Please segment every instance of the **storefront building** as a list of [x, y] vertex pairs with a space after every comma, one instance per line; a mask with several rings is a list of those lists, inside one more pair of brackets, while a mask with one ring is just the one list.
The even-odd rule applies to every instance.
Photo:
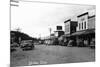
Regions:
[[[76, 32], [72, 34], [72, 37], [76, 38], [77, 47], [78, 46], [91, 46], [92, 41], [94, 41], [95, 41], [95, 20], [95, 15], [91, 16], [89, 16], [88, 12], [82, 14], [78, 16], [77, 15], [78, 26], [77, 27], [77, 31]], [[94, 42], [94, 46], [95, 44], [95, 42]]]
[[73, 39], [73, 37], [71, 37], [71, 34], [75, 32], [76, 32], [77, 22], [78, 21], [71, 21], [71, 19], [69, 19], [64, 22], [65, 28], [65, 34], [61, 37], [63, 41], [62, 42], [63, 44], [61, 45], [67, 46], [69, 41]]

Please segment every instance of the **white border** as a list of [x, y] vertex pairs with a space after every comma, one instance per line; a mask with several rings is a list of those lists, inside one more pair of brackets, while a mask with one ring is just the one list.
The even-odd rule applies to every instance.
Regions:
[[[9, 44], [10, 38], [9, 33], [10, 35], [9, 30], [9, 23], [10, 25], [9, 20], [9, 16], [10, 18], [9, 13], [9, 0], [0, 0], [0, 9], [1, 7], [0, 12], [0, 33], [1, 31], [0, 36], [0, 46], [1, 44], [0, 51], [0, 67], [8, 67], [10, 62], [10, 57], [9, 48], [10, 50], [9, 46], [10, 42]], [[75, 66], [80, 67], [80, 66], [83, 67], [88, 67], [86, 66], [91, 67], [89, 66], [94, 67], [95, 67], [98, 66], [96, 67], [100, 66], [99, 63], [100, 57], [99, 59], [100, 55], [99, 50], [100, 52], [99, 48], [100, 50], [99, 45], [100, 47], [99, 43], [99, 39], [100, 41], [99, 36], [100, 33], [99, 30], [100, 32], [99, 28], [100, 30], [99, 26], [100, 28], [99, 23], [100, 19], [99, 21], [100, 9], [99, 8], [100, 4], [99, 0], [37, 0], [39, 1], [54, 2], [66, 3], [81, 4], [96, 5], [96, 62], [94, 63], [95, 62], [77, 63], [64, 64], [60, 64], [46, 65], [40, 65], [35, 67], [52, 67], [50, 66], [55, 67], [67, 67], [65, 66], [70, 67], [77, 67]], [[31, 66], [26, 66], [29, 67], [33, 67]]]

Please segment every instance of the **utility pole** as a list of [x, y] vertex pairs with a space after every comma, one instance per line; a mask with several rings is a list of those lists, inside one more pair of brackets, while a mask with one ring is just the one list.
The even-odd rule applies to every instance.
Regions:
[[51, 33], [52, 29], [50, 28], [49, 27], [50, 35], [50, 41], [51, 39]]
[[51, 43], [51, 31], [52, 31], [51, 27], [49, 28], [50, 34], [50, 45]]
[[[13, 6], [18, 7], [20, 5], [16, 5], [20, 2], [15, 0], [10, 0], [10, 24], [11, 22], [11, 7]], [[20, 47], [21, 40], [21, 37], [18, 37], [18, 42]], [[16, 28], [17, 32], [21, 30], [19, 29], [17, 29]]]
[[[21, 38], [19, 34], [18, 39], [19, 45], [20, 47], [21, 42]], [[19, 28], [17, 28], [16, 31], [19, 32], [22, 30]]]
[[51, 33], [52, 29], [50, 28], [49, 27], [50, 35], [51, 37]]
[[41, 39], [41, 34], [39, 34], [39, 38]]

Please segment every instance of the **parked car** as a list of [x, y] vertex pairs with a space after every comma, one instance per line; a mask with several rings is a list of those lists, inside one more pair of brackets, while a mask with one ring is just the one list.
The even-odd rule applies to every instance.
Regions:
[[34, 49], [34, 45], [32, 40], [25, 40], [21, 42], [21, 49], [24, 50], [30, 50]]
[[19, 44], [15, 43], [12, 43], [10, 49], [11, 52], [16, 51], [16, 48], [19, 47]]

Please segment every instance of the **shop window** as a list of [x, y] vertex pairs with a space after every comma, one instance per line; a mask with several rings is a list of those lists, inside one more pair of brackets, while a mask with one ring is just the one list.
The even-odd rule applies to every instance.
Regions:
[[80, 29], [80, 22], [79, 24], [79, 31]]
[[86, 22], [84, 22], [84, 27], [86, 30]]
[[83, 21], [82, 23], [82, 31], [83, 29]]

